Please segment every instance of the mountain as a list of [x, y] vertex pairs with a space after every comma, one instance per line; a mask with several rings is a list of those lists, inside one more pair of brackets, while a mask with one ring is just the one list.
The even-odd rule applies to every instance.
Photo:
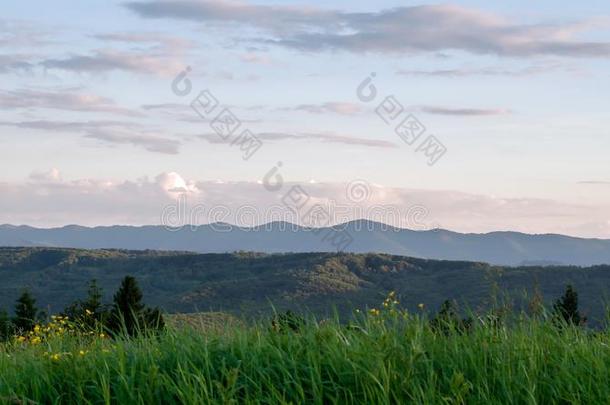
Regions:
[[[442, 230], [418, 231], [394, 228], [379, 223], [361, 220], [346, 223], [338, 227], [313, 230], [283, 222], [275, 222], [252, 228], [239, 227], [220, 223], [169, 230], [162, 226], [115, 226], [91, 228], [73, 225], [59, 228], [41, 229], [25, 226], [0, 225], [0, 246], [37, 246], [93, 249], [106, 248], [136, 250], [178, 250], [202, 253], [224, 253], [236, 251], [254, 251], [266, 253], [295, 252], [326, 252], [337, 251], [337, 244], [344, 252], [361, 253], [374, 252], [433, 259], [479, 261], [498, 265], [515, 266], [523, 264], [557, 264], [587, 266], [610, 263], [610, 240], [578, 238], [552, 234], [532, 235], [514, 232], [495, 232], [484, 234], [465, 234]], [[337, 236], [347, 236], [353, 240], [343, 250]]]
[[0, 299], [0, 308], [11, 308], [25, 286], [32, 291], [40, 306], [52, 312], [61, 311], [67, 304], [86, 295], [87, 283], [94, 277], [104, 290], [106, 302], [110, 302], [123, 277], [128, 274], [135, 276], [141, 285], [146, 302], [170, 312], [220, 311], [247, 317], [269, 314], [274, 310], [307, 310], [326, 317], [334, 308], [344, 316], [356, 308], [378, 307], [389, 291], [397, 291], [402, 302], [409, 310], [417, 311], [420, 302], [434, 312], [445, 299], [455, 299], [465, 307], [484, 310], [492, 302], [509, 298], [515, 308], [526, 308], [535, 288], [541, 293], [548, 305], [561, 294], [568, 283], [573, 284], [580, 295], [581, 309], [595, 324], [605, 317], [604, 302], [610, 282], [610, 266], [581, 267], [502, 267], [473, 262], [429, 260], [382, 254], [318, 253], [273, 254], [247, 253], [221, 254], [199, 254], [180, 252], [108, 250], [87, 250], [52, 248], [0, 248], [0, 276], [2, 280]]

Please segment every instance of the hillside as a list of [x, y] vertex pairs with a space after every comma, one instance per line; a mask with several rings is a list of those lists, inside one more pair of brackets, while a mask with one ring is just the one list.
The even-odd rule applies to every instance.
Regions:
[[377, 305], [390, 290], [396, 290], [407, 307], [415, 311], [421, 302], [434, 311], [445, 299], [455, 299], [475, 309], [488, 305], [496, 289], [511, 294], [517, 307], [526, 289], [530, 292], [537, 284], [548, 302], [562, 293], [565, 284], [572, 283], [580, 293], [582, 308], [591, 318], [603, 318], [603, 300], [610, 285], [610, 265], [587, 268], [569, 267], [526, 267], [506, 268], [471, 262], [429, 260], [379, 254], [341, 254], [321, 253], [269, 254], [242, 253], [228, 254], [196, 254], [184, 252], [61, 249], [55, 248], [0, 248], [0, 270], [3, 282], [0, 288], [0, 307], [11, 308], [21, 289], [28, 286], [38, 299], [40, 305], [53, 311], [58, 311], [71, 301], [84, 295], [88, 281], [95, 277], [104, 289], [108, 299], [126, 274], [135, 275], [139, 280], [148, 304], [158, 306], [170, 312], [221, 311], [248, 316], [254, 316], [271, 312], [273, 306], [277, 309], [308, 309], [320, 314], [328, 314], [335, 306], [342, 314], [353, 308]]

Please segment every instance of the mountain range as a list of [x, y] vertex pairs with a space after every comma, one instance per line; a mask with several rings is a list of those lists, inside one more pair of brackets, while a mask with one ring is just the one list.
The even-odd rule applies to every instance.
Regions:
[[383, 253], [431, 259], [475, 261], [507, 266], [532, 265], [568, 265], [587, 266], [610, 263], [610, 240], [578, 238], [554, 234], [533, 235], [515, 232], [494, 232], [482, 234], [465, 234], [439, 229], [421, 231], [395, 228], [376, 222], [359, 220], [328, 228], [306, 228], [283, 222], [272, 222], [265, 225], [247, 228], [221, 223], [168, 229], [163, 226], [123, 226], [87, 227], [72, 225], [57, 228], [43, 229], [26, 226], [0, 225], [0, 246], [27, 246], [77, 248], [86, 249], [175, 250], [202, 253], [223, 253], [239, 251], [250, 251], [268, 253], [344, 251], [354, 253]]

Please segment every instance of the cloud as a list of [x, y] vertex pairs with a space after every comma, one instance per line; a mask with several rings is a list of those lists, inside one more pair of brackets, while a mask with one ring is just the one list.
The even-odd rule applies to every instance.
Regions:
[[28, 89], [20, 89], [22, 90], [4, 91], [0, 91], [0, 108], [7, 109], [32, 109], [37, 108], [63, 110], [85, 112], [95, 112], [108, 113], [127, 116], [143, 116], [140, 112], [117, 106], [115, 102], [111, 99], [91, 94], [85, 94], [79, 91], [72, 89], [63, 89], [55, 91], [34, 90]]
[[225, 24], [233, 28], [246, 26], [258, 29], [267, 36], [260, 38], [261, 42], [309, 51], [340, 50], [355, 52], [405, 53], [412, 52], [438, 52], [450, 50], [458, 50], [476, 54], [490, 54], [518, 57], [529, 57], [542, 55], [603, 58], [610, 56], [610, 42], [578, 40], [576, 36], [582, 32], [591, 30], [602, 24], [599, 19], [566, 23], [543, 23], [529, 24], [507, 20], [497, 15], [465, 7], [450, 5], [428, 5], [392, 8], [376, 12], [361, 12], [355, 13], [309, 7], [266, 5], [234, 1], [178, 0], [128, 1], [125, 6], [143, 18], [166, 18], [187, 20], [212, 24]]
[[0, 126], [9, 126], [24, 129], [30, 129], [46, 131], [69, 132], [78, 132], [105, 127], [120, 127], [131, 128], [139, 126], [133, 123], [121, 121], [103, 120], [81, 121], [63, 121], [41, 120], [33, 120], [31, 121], [17, 121], [13, 122], [5, 121], [0, 121]]
[[152, 152], [167, 154], [177, 154], [179, 151], [180, 141], [157, 135], [150, 134], [119, 129], [106, 129], [91, 129], [87, 131], [85, 137], [102, 141], [106, 143], [115, 144], [129, 144], [140, 147]]
[[328, 102], [321, 104], [302, 104], [295, 107], [285, 108], [283, 110], [299, 111], [303, 111], [316, 114], [329, 113], [327, 112], [343, 115], [355, 115], [362, 112], [363, 110], [361, 106], [355, 103], [347, 102]]
[[569, 65], [554, 63], [556, 64], [548, 64], [534, 65], [519, 69], [507, 69], [495, 67], [491, 67], [474, 69], [464, 68], [448, 69], [426, 70], [413, 70], [401, 69], [396, 72], [397, 75], [423, 77], [430, 77], [435, 78], [440, 77], [457, 78], [466, 77], [487, 76], [496, 77], [500, 76], [515, 77], [525, 77], [547, 73], [555, 71], [561, 71], [574, 73], [579, 71]]
[[62, 177], [60, 172], [57, 168], [53, 168], [48, 171], [35, 171], [30, 174], [29, 179], [34, 182], [41, 183], [53, 183], [62, 181]]
[[[355, 137], [334, 134], [316, 133], [301, 133], [297, 134], [285, 133], [259, 133], [255, 135], [262, 141], [297, 141], [301, 140], [306, 141], [318, 141], [326, 143], [334, 143], [348, 145], [383, 148], [397, 148], [396, 144], [388, 141]], [[217, 144], [227, 143], [216, 134], [203, 134], [198, 137], [210, 143]]]
[[439, 115], [464, 116], [488, 116], [505, 115], [510, 114], [510, 111], [505, 109], [486, 109], [464, 108], [450, 108], [444, 107], [426, 106], [418, 107], [419, 111], [430, 114]]
[[[330, 208], [332, 224], [364, 218], [404, 228], [429, 229], [436, 226], [461, 232], [488, 232], [502, 230], [511, 230], [529, 233], [556, 233], [587, 237], [610, 238], [610, 225], [607, 208], [601, 205], [571, 204], [553, 200], [529, 198], [503, 198], [444, 190], [427, 190], [391, 187], [362, 182], [364, 198], [353, 201], [350, 197], [350, 183], [300, 182], [285, 183], [282, 189], [271, 193], [258, 182], [238, 182], [189, 179], [174, 172], [161, 173], [153, 178], [144, 177], [136, 180], [93, 179], [89, 178], [68, 180], [56, 168], [46, 172], [36, 172], [23, 182], [0, 183], [0, 223], [25, 224], [37, 226], [56, 226], [75, 223], [92, 226], [123, 224], [140, 225], [159, 224], [165, 207], [175, 207], [178, 196], [185, 198], [181, 222], [199, 224], [220, 221], [249, 226], [280, 220], [301, 221], [291, 209], [281, 204], [283, 195], [297, 185], [309, 196], [308, 205], [319, 204]], [[224, 213], [221, 217], [210, 214], [214, 211]], [[190, 215], [196, 210], [198, 216]]]
[[164, 136], [143, 128], [138, 124], [127, 122], [105, 120], [77, 122], [39, 120], [37, 121], [7, 122], [0, 122], [0, 126], [10, 126], [25, 129], [31, 129], [44, 131], [65, 132], [71, 132], [78, 133], [89, 139], [95, 139], [107, 145], [127, 144], [139, 147], [151, 152], [167, 154], [178, 154], [181, 141]]
[[34, 69], [34, 65], [30, 63], [25, 61], [27, 57], [23, 55], [14, 55], [0, 54], [0, 74], [30, 72]]
[[110, 42], [115, 42], [132, 44], [136, 43], [151, 44], [157, 44], [159, 48], [164, 48], [170, 50], [186, 49], [190, 48], [194, 45], [192, 41], [187, 39], [163, 34], [155, 32], [120, 32], [118, 33], [108, 33], [92, 35], [92, 37], [101, 41]]
[[61, 59], [47, 59], [40, 62], [40, 65], [47, 69], [53, 69], [69, 71], [81, 73], [102, 73], [116, 71], [122, 71], [162, 76], [173, 76], [183, 68], [183, 64], [174, 55], [156, 54], [149, 52], [142, 52], [111, 50], [98, 50], [89, 55], [74, 55]]

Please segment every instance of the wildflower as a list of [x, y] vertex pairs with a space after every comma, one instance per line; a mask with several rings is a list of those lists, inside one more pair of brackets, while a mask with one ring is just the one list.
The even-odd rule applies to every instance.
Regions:
[[61, 357], [62, 356], [58, 353], [51, 355], [51, 359], [54, 361], [59, 361]]
[[419, 303], [421, 304], [418, 304], [418, 308], [421, 310], [423, 310], [425, 306], [423, 303]]
[[34, 337], [31, 341], [31, 344], [35, 345], [41, 343], [41, 338], [38, 336]]
[[381, 313], [380, 312], [378, 309], [374, 309], [374, 308], [369, 311], [373, 316], [377, 316]]
[[100, 338], [104, 338], [107, 336], [103, 333], [100, 333], [99, 336]]
[[22, 336], [18, 336], [17, 339], [18, 342], [24, 342], [26, 339], [26, 337]]
[[86, 315], [90, 316], [93, 315], [93, 312], [88, 309], [85, 309]]
[[80, 350], [79, 353], [80, 356], [84, 356], [86, 353], [86, 351], [82, 350]]

